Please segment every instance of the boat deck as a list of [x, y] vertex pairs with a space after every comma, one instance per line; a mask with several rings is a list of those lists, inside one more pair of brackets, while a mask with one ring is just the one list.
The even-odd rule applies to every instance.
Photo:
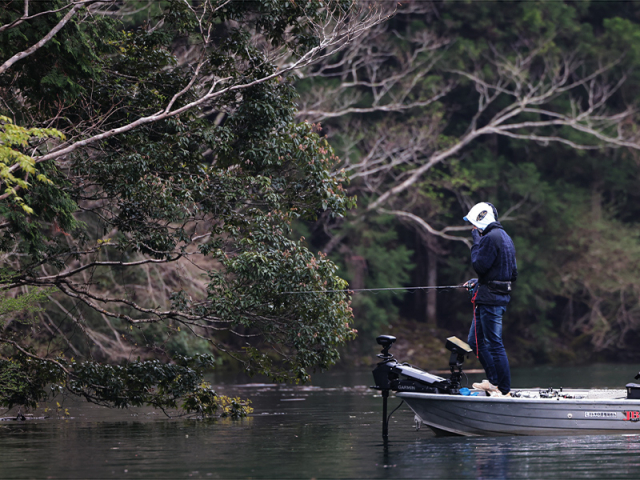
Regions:
[[[590, 399], [594, 400], [599, 399], [616, 399], [627, 400], [627, 391], [623, 389], [551, 389], [529, 388], [527, 389], [515, 389], [511, 391], [512, 398], [519, 399], [550, 399], [563, 400]], [[476, 393], [480, 396], [489, 396], [485, 391], [473, 389], [470, 393]]]

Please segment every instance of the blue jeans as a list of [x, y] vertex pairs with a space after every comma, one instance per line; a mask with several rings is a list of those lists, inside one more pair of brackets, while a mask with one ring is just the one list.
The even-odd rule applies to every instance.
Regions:
[[[511, 378], [509, 364], [502, 338], [502, 317], [506, 310], [506, 306], [500, 306], [477, 304], [475, 312], [475, 320], [472, 324], [469, 332], [468, 343], [476, 354], [484, 368], [489, 381], [494, 385], [504, 394], [509, 393]], [[476, 337], [479, 347], [476, 346]]]

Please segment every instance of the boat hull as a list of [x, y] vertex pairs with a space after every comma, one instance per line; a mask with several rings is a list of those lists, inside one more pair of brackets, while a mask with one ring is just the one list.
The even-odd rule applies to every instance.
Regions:
[[640, 400], [628, 400], [624, 398], [602, 399], [550, 398], [501, 398], [481, 396], [470, 396], [405, 392], [398, 392], [396, 396], [403, 399], [414, 412], [420, 421], [438, 433], [470, 436], [485, 435], [570, 435], [597, 434], [640, 434]]

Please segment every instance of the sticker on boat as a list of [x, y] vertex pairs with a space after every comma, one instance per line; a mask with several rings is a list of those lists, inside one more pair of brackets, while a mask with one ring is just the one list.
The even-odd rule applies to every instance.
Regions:
[[617, 413], [615, 412], [585, 412], [585, 417], [588, 418], [615, 418], [617, 417]]
[[629, 421], [636, 422], [640, 421], [640, 411], [625, 411], [627, 412], [622, 412], [627, 415], [626, 416], [625, 421]]

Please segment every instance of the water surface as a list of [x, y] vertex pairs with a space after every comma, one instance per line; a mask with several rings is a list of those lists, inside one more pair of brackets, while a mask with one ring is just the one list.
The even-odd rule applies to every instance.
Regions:
[[[309, 386], [246, 385], [256, 380], [219, 376], [214, 379], [220, 392], [251, 398], [256, 411], [251, 417], [237, 421], [229, 420], [200, 421], [168, 418], [152, 410], [114, 411], [80, 403], [67, 402], [72, 419], [0, 423], [0, 478], [213, 478], [298, 479], [325, 478], [530, 479], [551, 478], [640, 479], [640, 436], [524, 437], [476, 438], [436, 437], [426, 428], [415, 431], [412, 413], [404, 406], [393, 415], [388, 442], [383, 442], [381, 436], [381, 399], [367, 388], [372, 381], [369, 371], [353, 373], [330, 373], [316, 376]], [[600, 366], [569, 369], [545, 368], [513, 370], [514, 386], [567, 387], [602, 387], [619, 388], [634, 378], [636, 366]], [[400, 403], [396, 398], [390, 400], [391, 409]], [[477, 382], [481, 377], [473, 374], [468, 380]]]

